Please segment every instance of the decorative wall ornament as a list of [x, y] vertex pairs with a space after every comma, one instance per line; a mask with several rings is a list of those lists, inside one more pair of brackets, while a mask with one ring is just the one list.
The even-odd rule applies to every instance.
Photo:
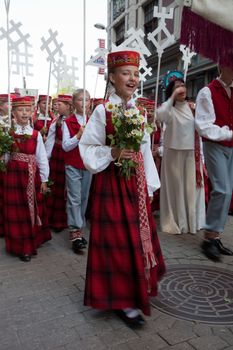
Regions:
[[74, 57], [71, 57], [71, 62], [70, 66], [67, 62], [67, 57], [68, 56], [64, 55], [63, 56], [54, 62], [53, 67], [52, 74], [56, 80], [57, 82], [57, 91], [58, 93], [61, 82], [64, 86], [67, 85], [76, 86], [76, 82], [79, 79], [77, 75], [78, 68], [77, 66], [78, 58]]
[[32, 46], [29, 42], [30, 34], [22, 34], [21, 28], [22, 24], [20, 22], [16, 23], [12, 20], [8, 23], [10, 24], [8, 33], [2, 26], [0, 29], [1, 34], [0, 35], [0, 40], [4, 39], [8, 39], [9, 43], [9, 49], [11, 57], [10, 67], [12, 74], [19, 74], [23, 73], [23, 75], [29, 76], [33, 76], [31, 69], [33, 68], [33, 64], [29, 62], [34, 56], [28, 52]]
[[[158, 92], [160, 80], [160, 72], [161, 62], [162, 56], [164, 51], [167, 47], [175, 42], [175, 35], [170, 33], [166, 26], [166, 20], [169, 19], [173, 19], [174, 12], [174, 8], [170, 8], [169, 12], [167, 14], [166, 9], [166, 7], [162, 7], [161, 12], [159, 10], [158, 6], [154, 6], [154, 17], [158, 18], [158, 26], [152, 33], [148, 33], [147, 37], [153, 44], [156, 48], [158, 56], [157, 75], [154, 101], [155, 99], [154, 117], [153, 124], [155, 124], [157, 104], [158, 102]], [[154, 140], [154, 135], [152, 138], [152, 148], [153, 150]], [[162, 32], [165, 37], [166, 38], [161, 39], [162, 34]]]
[[[157, 6], [155, 6], [154, 9], [154, 17], [158, 18], [159, 20], [159, 24], [157, 28], [151, 33], [148, 33], [147, 37], [153, 44], [156, 47], [157, 51], [159, 57], [161, 57], [164, 51], [167, 47], [175, 42], [175, 38], [173, 34], [170, 33], [166, 26], [166, 20], [169, 19], [173, 19], [174, 10], [172, 7], [169, 12], [170, 13], [166, 13], [166, 7], [162, 7], [162, 11], [160, 13]], [[157, 40], [157, 39], [162, 32], [165, 34], [166, 38], [162, 40]]]
[[183, 55], [182, 56], [183, 63], [184, 77], [184, 81], [186, 81], [187, 74], [189, 65], [191, 64], [191, 61], [192, 57], [196, 55], [196, 53], [191, 51], [189, 47], [187, 47], [184, 45], [180, 45], [180, 51], [181, 51]]
[[57, 31], [53, 32], [50, 28], [49, 30], [49, 36], [47, 40], [43, 37], [41, 39], [42, 43], [41, 50], [45, 50], [48, 55], [46, 60], [50, 62], [49, 66], [48, 83], [47, 94], [46, 105], [45, 120], [44, 127], [48, 126], [47, 125], [48, 110], [49, 100], [50, 80], [51, 79], [52, 65], [55, 61], [55, 58], [57, 55], [62, 56], [62, 51], [63, 43], [58, 43], [57, 37], [58, 33]]
[[144, 56], [149, 56], [152, 54], [151, 53], [147, 47], [144, 42], [144, 39], [145, 35], [142, 29], [135, 30], [135, 29], [131, 27], [126, 33], [126, 39], [122, 44], [118, 46], [112, 45], [112, 51], [116, 51], [120, 49], [121, 48], [130, 48], [134, 49], [139, 52]]
[[48, 55], [47, 60], [47, 61], [51, 61], [53, 62], [55, 61], [55, 57], [58, 53], [60, 57], [61, 55], [62, 57], [62, 52], [61, 48], [63, 47], [63, 43], [58, 44], [57, 38], [58, 32], [56, 31], [54, 32], [50, 29], [48, 30], [50, 35], [47, 40], [43, 37], [41, 39], [42, 43], [41, 50], [46, 50]]

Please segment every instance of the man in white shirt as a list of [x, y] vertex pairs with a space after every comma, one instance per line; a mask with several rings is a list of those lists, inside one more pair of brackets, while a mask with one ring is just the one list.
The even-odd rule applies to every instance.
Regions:
[[233, 185], [233, 94], [232, 90], [233, 74], [233, 69], [226, 67], [220, 67], [220, 76], [212, 81], [208, 86], [203, 88], [198, 94], [196, 104], [196, 127], [204, 142], [204, 151], [205, 161], [212, 188], [207, 210], [205, 231], [202, 246], [203, 253], [209, 258], [216, 261], [220, 260], [221, 254], [228, 255], [233, 255], [233, 252], [229, 249], [224, 247], [220, 239], [220, 235], [224, 231], [224, 227], [227, 220], [232, 193]]

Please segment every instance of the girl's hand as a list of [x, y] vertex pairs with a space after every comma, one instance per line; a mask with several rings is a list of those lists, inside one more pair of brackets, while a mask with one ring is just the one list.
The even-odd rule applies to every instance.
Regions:
[[84, 129], [84, 128], [85, 127], [81, 126], [77, 134], [76, 133], [76, 138], [79, 140], [81, 137], [83, 133]]
[[43, 194], [45, 194], [47, 191], [47, 182], [43, 182], [42, 181], [41, 186], [40, 192]]
[[113, 148], [112, 147], [111, 154], [114, 159], [119, 159], [117, 160], [124, 159], [131, 159], [133, 156], [135, 152], [134, 150], [126, 149]]

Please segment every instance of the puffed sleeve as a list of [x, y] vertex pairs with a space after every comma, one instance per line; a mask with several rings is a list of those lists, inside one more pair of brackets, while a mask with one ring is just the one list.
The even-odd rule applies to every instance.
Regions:
[[48, 159], [52, 158], [51, 157], [52, 151], [54, 146], [56, 134], [56, 121], [53, 121], [51, 125], [50, 126], [47, 139], [45, 143], [45, 147]]
[[160, 188], [160, 182], [156, 166], [153, 157], [151, 149], [151, 144], [150, 135], [147, 133], [145, 133], [143, 140], [144, 141], [146, 142], [141, 145], [141, 151], [143, 156], [144, 162], [144, 166], [146, 179], [148, 191], [149, 196], [152, 197], [153, 196], [153, 192]]
[[171, 113], [174, 102], [174, 99], [171, 97], [159, 107], [156, 112], [156, 119], [162, 122], [164, 122], [168, 124], [172, 117], [172, 113]]
[[49, 165], [47, 156], [44, 144], [42, 137], [40, 133], [38, 133], [37, 141], [36, 154], [36, 161], [39, 168], [39, 171], [41, 179], [42, 182], [46, 182], [48, 181], [49, 173]]
[[85, 167], [92, 173], [97, 173], [102, 171], [108, 167], [108, 166], [114, 159], [111, 155], [111, 147], [106, 145], [106, 133], [105, 129], [106, 125], [106, 116], [105, 109], [103, 105], [97, 106], [87, 124], [80, 140], [79, 145], [80, 154], [83, 160]]
[[199, 91], [196, 102], [195, 123], [196, 128], [200, 136], [207, 138], [210, 140], [217, 141], [231, 140], [233, 134], [232, 130], [230, 130], [228, 126], [223, 126], [221, 127], [215, 124], [216, 118], [213, 102], [211, 96], [211, 90], [207, 87], [205, 87]]

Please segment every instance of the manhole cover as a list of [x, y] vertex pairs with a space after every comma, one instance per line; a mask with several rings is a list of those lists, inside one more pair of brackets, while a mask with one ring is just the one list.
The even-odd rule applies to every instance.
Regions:
[[158, 296], [155, 298], [151, 298], [151, 304], [163, 312], [178, 318], [206, 323], [222, 325], [233, 325], [233, 272], [219, 268], [213, 267], [194, 265], [174, 265], [169, 267], [167, 273], [160, 284]]

